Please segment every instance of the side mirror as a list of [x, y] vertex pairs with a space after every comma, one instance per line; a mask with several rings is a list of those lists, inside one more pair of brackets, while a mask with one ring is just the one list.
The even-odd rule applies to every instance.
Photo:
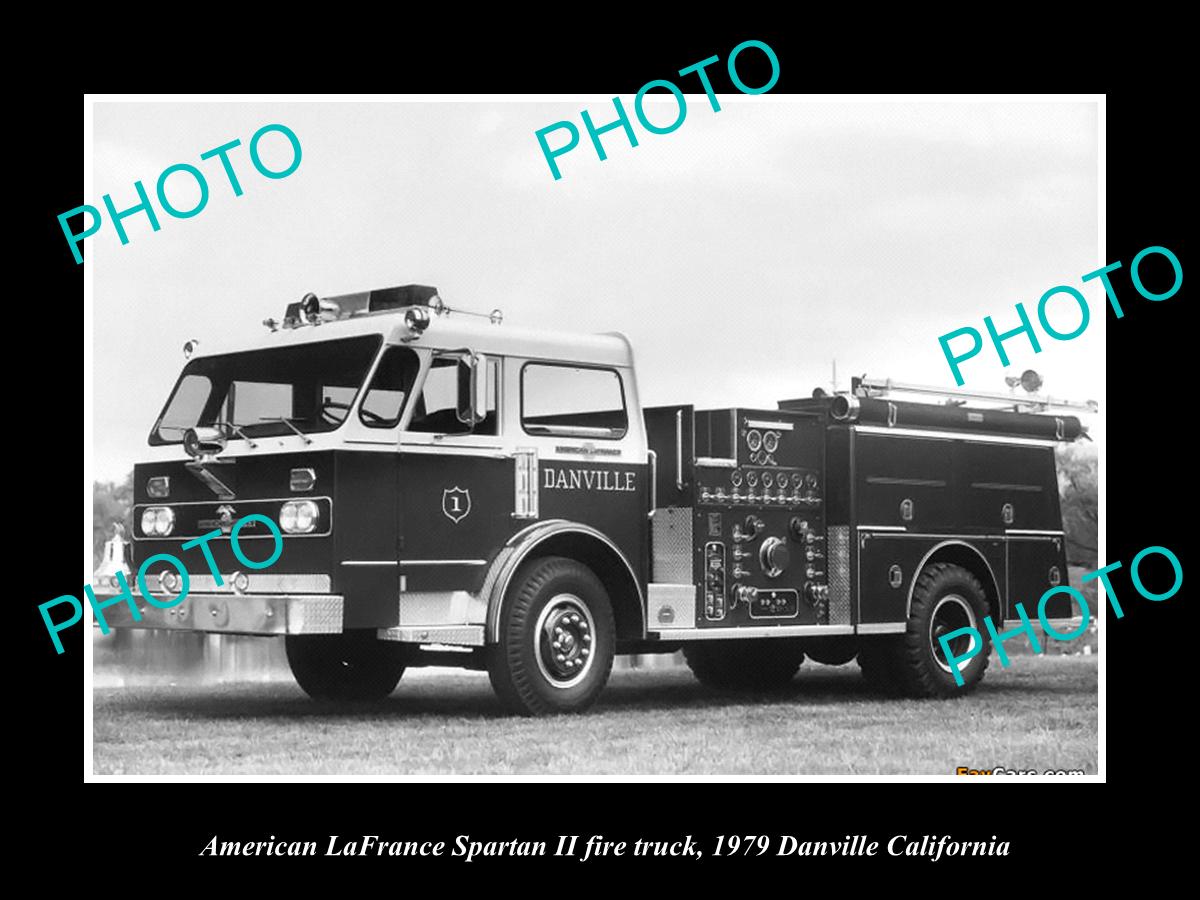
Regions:
[[196, 426], [188, 429], [184, 432], [182, 443], [184, 451], [194, 458], [210, 457], [219, 454], [225, 447], [229, 437], [221, 427], [209, 426]]
[[487, 385], [487, 358], [481, 354], [472, 353], [463, 357], [458, 364], [458, 386], [457, 417], [460, 422], [474, 426], [486, 418], [488, 394]]

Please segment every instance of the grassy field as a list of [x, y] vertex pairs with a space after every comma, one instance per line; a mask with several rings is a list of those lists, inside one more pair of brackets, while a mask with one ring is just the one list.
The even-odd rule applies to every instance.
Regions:
[[1020, 657], [1006, 670], [994, 662], [977, 693], [949, 702], [882, 699], [867, 692], [855, 665], [833, 668], [807, 663], [787, 693], [765, 697], [729, 697], [702, 690], [685, 668], [615, 672], [598, 705], [585, 716], [530, 720], [503, 716], [484, 675], [405, 676], [395, 694], [382, 706], [344, 708], [314, 704], [291, 684], [274, 683], [181, 687], [96, 689], [94, 712], [94, 768], [96, 774], [262, 775], [267, 774], [747, 774], [952, 774], [955, 766], [1082, 769], [1091, 775], [1097, 768], [1097, 658], [1080, 656]]

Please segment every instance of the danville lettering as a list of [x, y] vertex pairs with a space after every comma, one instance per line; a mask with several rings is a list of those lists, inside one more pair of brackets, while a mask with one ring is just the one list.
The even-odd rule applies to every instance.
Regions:
[[636, 490], [636, 472], [632, 471], [623, 472], [605, 469], [558, 469], [548, 466], [543, 466], [544, 478], [542, 487], [546, 489], [621, 492], [631, 492]]

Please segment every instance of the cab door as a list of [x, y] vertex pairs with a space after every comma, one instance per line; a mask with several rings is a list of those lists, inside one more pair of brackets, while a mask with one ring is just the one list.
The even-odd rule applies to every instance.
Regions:
[[503, 362], [497, 357], [480, 357], [476, 378], [482, 379], [478, 394], [480, 421], [469, 422], [471, 379], [464, 353], [435, 353], [429, 358], [419, 390], [414, 396], [411, 416], [401, 437], [399, 522], [401, 591], [480, 591], [488, 565], [515, 530], [515, 460], [504, 448], [500, 386]]

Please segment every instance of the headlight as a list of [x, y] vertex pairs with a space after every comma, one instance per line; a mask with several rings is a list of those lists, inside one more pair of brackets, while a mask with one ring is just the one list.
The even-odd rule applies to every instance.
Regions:
[[147, 507], [143, 512], [141, 523], [143, 533], [152, 536], [167, 536], [173, 531], [175, 520], [175, 515], [172, 509], [168, 507]]
[[319, 517], [319, 512], [317, 504], [310, 500], [286, 502], [282, 505], [279, 520], [280, 526], [284, 532], [294, 534], [301, 534], [313, 532]]

